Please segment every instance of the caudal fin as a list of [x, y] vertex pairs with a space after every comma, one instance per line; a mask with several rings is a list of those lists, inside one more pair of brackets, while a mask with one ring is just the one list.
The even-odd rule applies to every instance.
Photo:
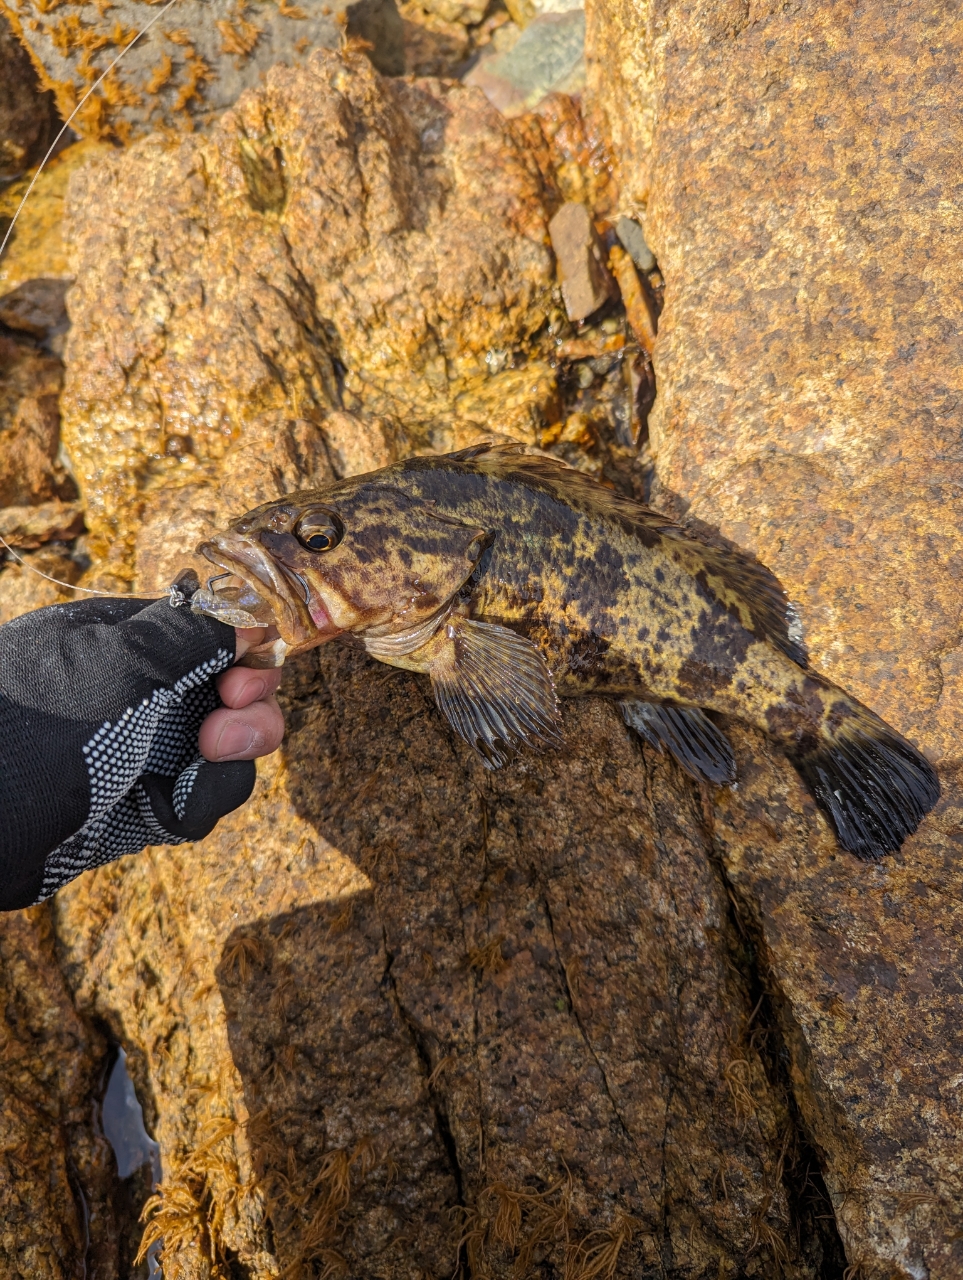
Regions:
[[[906, 837], [914, 832], [940, 796], [939, 778], [928, 761], [908, 742], [861, 704], [842, 695], [845, 709], [841, 719], [831, 715], [823, 725], [818, 746], [805, 754], [794, 756], [794, 763], [831, 821], [841, 847], [866, 860], [877, 860], [886, 853], [897, 851]], [[840, 710], [839, 701], [832, 710]]]

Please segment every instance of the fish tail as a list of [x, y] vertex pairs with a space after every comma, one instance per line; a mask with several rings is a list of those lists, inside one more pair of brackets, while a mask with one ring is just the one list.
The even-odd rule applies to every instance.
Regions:
[[788, 754], [832, 824], [841, 847], [871, 862], [899, 849], [904, 839], [914, 832], [941, 795], [936, 771], [917, 749], [865, 706], [828, 683], [822, 689], [823, 714], [816, 733], [799, 737]]

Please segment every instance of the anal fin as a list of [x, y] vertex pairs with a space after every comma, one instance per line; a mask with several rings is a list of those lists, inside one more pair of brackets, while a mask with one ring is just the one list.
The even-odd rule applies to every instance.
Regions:
[[685, 771], [697, 780], [715, 784], [732, 783], [736, 777], [735, 760], [727, 737], [697, 708], [627, 699], [619, 704], [625, 722], [652, 746], [668, 751]]
[[520, 746], [555, 747], [562, 745], [560, 715], [554, 681], [544, 656], [532, 642], [503, 626], [452, 615], [428, 645], [428, 671], [437, 703], [454, 729], [481, 758], [486, 767], [494, 769], [506, 763]]

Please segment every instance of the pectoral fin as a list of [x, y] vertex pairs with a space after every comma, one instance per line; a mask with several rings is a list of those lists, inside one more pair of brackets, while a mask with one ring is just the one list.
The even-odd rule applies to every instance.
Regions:
[[531, 641], [502, 626], [472, 620], [455, 615], [446, 622], [432, 642], [428, 668], [437, 704], [457, 733], [477, 752], [488, 769], [502, 766], [521, 745], [558, 747], [562, 742], [560, 731], [561, 719], [553, 680], [545, 658]]
[[620, 709], [626, 723], [648, 742], [660, 750], [667, 749], [689, 776], [716, 784], [730, 783], [736, 779], [735, 761], [729, 741], [698, 708], [631, 700], [620, 703]]

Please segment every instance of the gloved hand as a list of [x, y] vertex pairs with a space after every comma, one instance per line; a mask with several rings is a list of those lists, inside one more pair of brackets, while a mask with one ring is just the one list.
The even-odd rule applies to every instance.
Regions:
[[222, 707], [218, 684], [231, 707], [242, 707], [276, 688], [277, 673], [231, 668], [240, 647], [234, 628], [162, 601], [95, 599], [37, 610], [0, 627], [0, 910], [15, 909], [42, 900], [83, 871], [153, 844], [176, 844], [205, 837], [222, 816], [248, 799], [257, 771], [250, 757], [276, 748], [283, 728], [276, 705], [260, 702], [236, 713]]

